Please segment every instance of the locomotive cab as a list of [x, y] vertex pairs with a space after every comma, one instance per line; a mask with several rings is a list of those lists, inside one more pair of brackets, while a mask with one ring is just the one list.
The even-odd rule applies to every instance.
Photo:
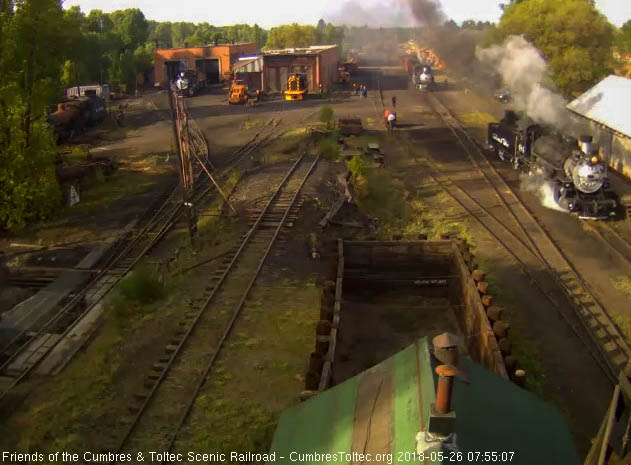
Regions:
[[306, 74], [297, 73], [289, 75], [287, 82], [287, 89], [285, 92], [285, 100], [302, 100], [307, 92], [308, 87], [307, 82], [307, 78]]

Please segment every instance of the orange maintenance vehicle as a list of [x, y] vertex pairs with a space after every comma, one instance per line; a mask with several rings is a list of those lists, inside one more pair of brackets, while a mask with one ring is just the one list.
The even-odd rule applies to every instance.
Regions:
[[243, 80], [233, 80], [230, 88], [229, 95], [229, 104], [246, 104], [248, 101], [248, 95], [246, 86]]

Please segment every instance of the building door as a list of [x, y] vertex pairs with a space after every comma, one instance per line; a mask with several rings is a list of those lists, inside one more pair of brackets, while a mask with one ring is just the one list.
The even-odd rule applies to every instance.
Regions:
[[164, 63], [165, 69], [164, 75], [167, 79], [167, 82], [171, 82], [178, 76], [180, 72], [186, 70], [186, 65], [182, 63], [183, 62], [179, 61], [167, 61]]
[[307, 82], [306, 85], [308, 90], [315, 90], [315, 79], [313, 75], [313, 71], [312, 66], [302, 65], [295, 65], [291, 68], [293, 73], [305, 74], [307, 78]]
[[207, 83], [210, 84], [215, 84], [220, 82], [219, 59], [214, 58], [212, 59], [208, 59], [196, 60], [195, 63], [196, 69], [202, 72], [206, 75]]
[[270, 90], [275, 92], [279, 90], [280, 88], [279, 79], [278, 68], [270, 67], [268, 73], [269, 77], [269, 81], [268, 85]]
[[287, 88], [288, 68], [286, 67], [281, 67], [280, 70], [280, 90], [284, 92]]

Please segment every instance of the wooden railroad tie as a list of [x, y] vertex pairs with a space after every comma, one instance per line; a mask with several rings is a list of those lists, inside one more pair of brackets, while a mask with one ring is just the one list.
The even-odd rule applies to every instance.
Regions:
[[486, 313], [487, 311], [487, 316], [492, 323], [501, 320], [503, 315], [503, 308], [498, 306], [491, 306], [487, 308]]
[[493, 326], [492, 326], [494, 334], [499, 338], [503, 338], [507, 337], [509, 329], [510, 329], [510, 324], [505, 321], [501, 320], [493, 323]]

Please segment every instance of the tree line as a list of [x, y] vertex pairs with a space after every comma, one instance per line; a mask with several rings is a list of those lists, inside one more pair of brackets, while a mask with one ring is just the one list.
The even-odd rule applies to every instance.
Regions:
[[[61, 201], [54, 170], [56, 151], [53, 135], [46, 123], [47, 108], [61, 98], [64, 88], [80, 83], [107, 83], [130, 92], [152, 71], [154, 51], [159, 48], [192, 46], [222, 42], [255, 42], [261, 48], [301, 47], [316, 44], [343, 44], [343, 52], [387, 38], [400, 43], [420, 36], [417, 28], [383, 28], [376, 34], [374, 28], [338, 26], [320, 20], [317, 25], [288, 24], [266, 30], [257, 25], [240, 24], [220, 27], [209, 23], [159, 22], [148, 20], [140, 9], [134, 8], [107, 13], [95, 9], [86, 14], [77, 7], [63, 9], [59, 0], [0, 0], [0, 228], [14, 227], [49, 217]], [[549, 64], [553, 82], [564, 94], [571, 96], [583, 91], [611, 72], [614, 46], [621, 53], [631, 53], [631, 21], [616, 29], [596, 8], [591, 0], [512, 0], [503, 5], [503, 13], [498, 25], [471, 20], [462, 23], [448, 22], [445, 29], [485, 33], [483, 44], [499, 43], [511, 34], [522, 34], [543, 53]]]
[[491, 28], [481, 44], [488, 45], [501, 42], [511, 35], [522, 35], [539, 49], [548, 63], [551, 81], [559, 91], [569, 98], [579, 95], [614, 71], [614, 49], [628, 53], [631, 49], [631, 20], [618, 30], [596, 7], [592, 0], [513, 0], [506, 4], [502, 4], [503, 13], [499, 23]]

